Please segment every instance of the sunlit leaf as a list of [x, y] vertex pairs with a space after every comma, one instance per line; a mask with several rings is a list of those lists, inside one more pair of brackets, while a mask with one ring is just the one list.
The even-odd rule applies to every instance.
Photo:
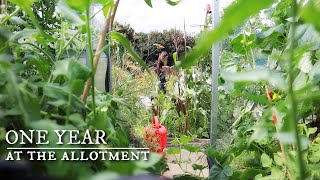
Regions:
[[263, 153], [261, 156], [261, 162], [263, 167], [270, 167], [272, 164], [272, 160], [267, 154]]
[[166, 0], [167, 4], [171, 5], [172, 6], [178, 5], [179, 4], [181, 0], [174, 1], [168, 0]]
[[81, 1], [77, 0], [64, 0], [67, 5], [72, 8], [79, 11], [84, 11], [88, 8], [86, 7], [89, 6], [90, 2], [90, 0], [79, 0]]
[[183, 145], [187, 145], [190, 141], [192, 141], [193, 138], [189, 136], [183, 135], [180, 140]]
[[57, 5], [57, 6], [61, 12], [63, 18], [64, 18], [70, 22], [72, 24], [76, 26], [81, 26], [85, 24], [85, 23], [80, 17], [75, 10], [71, 9], [63, 0], [60, 0], [58, 4]]
[[145, 0], [146, 4], [152, 8], [152, 0]]
[[181, 152], [179, 148], [170, 148], [166, 150], [166, 153], [169, 154], [179, 154]]
[[200, 146], [196, 146], [184, 145], [184, 149], [190, 152], [198, 152], [202, 149], [201, 148]]
[[220, 24], [206, 35], [206, 38], [203, 38], [195, 48], [189, 53], [185, 57], [182, 61], [179, 67], [186, 68], [191, 66], [197, 61], [199, 57], [206, 53], [212, 46], [212, 42], [213, 44], [222, 38], [227, 34], [233, 31], [236, 27], [240, 25], [247, 19], [251, 16], [257, 14], [261, 10], [266, 8], [276, 1], [274, 0], [266, 0], [262, 1], [250, 0], [241, 0], [233, 2], [230, 6], [225, 9], [225, 13], [222, 19]]
[[309, 0], [307, 4], [302, 8], [301, 12], [301, 16], [306, 22], [311, 23], [315, 26], [318, 31], [320, 31], [320, 23], [319, 19], [320, 9], [320, 1], [318, 0]]

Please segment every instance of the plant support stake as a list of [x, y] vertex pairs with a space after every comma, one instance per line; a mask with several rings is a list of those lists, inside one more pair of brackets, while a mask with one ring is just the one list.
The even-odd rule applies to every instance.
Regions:
[[[215, 147], [216, 143], [217, 135], [217, 131], [218, 111], [218, 78], [220, 62], [219, 63], [220, 49], [219, 43], [215, 43], [212, 47], [212, 73], [211, 78], [212, 78], [211, 99], [211, 107], [210, 128], [210, 143], [211, 147]], [[218, 25], [219, 21], [219, 7], [220, 5], [219, 0], [213, 0], [212, 22], [213, 28], [214, 28]]]

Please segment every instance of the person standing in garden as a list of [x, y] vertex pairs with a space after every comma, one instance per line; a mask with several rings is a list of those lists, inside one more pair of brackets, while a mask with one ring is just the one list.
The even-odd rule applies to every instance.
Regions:
[[166, 81], [166, 77], [169, 71], [168, 60], [169, 55], [167, 51], [162, 51], [159, 55], [156, 68], [156, 73], [160, 81], [160, 90], [161, 90], [165, 93], [166, 93], [166, 89], [165, 85]]

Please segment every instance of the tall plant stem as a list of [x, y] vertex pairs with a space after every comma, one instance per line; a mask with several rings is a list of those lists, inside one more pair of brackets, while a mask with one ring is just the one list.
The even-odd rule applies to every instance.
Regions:
[[[92, 73], [93, 77], [95, 74], [98, 63], [100, 59], [100, 54], [101, 56], [102, 51], [101, 51], [104, 45], [106, 37], [106, 35], [110, 29], [111, 26], [113, 21], [112, 18], [114, 18], [120, 0], [116, 0], [118, 1], [115, 1], [115, 4], [112, 10], [109, 10], [109, 12], [105, 19], [105, 23], [99, 39], [94, 57], [93, 62], [93, 64], [91, 68], [93, 68]], [[90, 90], [91, 84], [93, 88], [94, 87], [93, 82], [94, 79], [90, 78], [86, 83], [82, 96], [82, 101], [85, 103]]]
[[289, 83], [288, 96], [290, 103], [291, 106], [289, 114], [290, 119], [292, 122], [290, 123], [294, 132], [295, 136], [297, 152], [298, 159], [298, 163], [297, 163], [299, 171], [299, 175], [298, 179], [303, 179], [305, 174], [305, 171], [303, 162], [303, 158], [301, 148], [301, 144], [299, 135], [298, 131], [297, 112], [297, 104], [293, 90], [293, 85], [294, 79], [293, 75], [294, 63], [293, 65], [294, 59], [294, 52], [296, 41], [295, 37], [296, 29], [296, 25], [297, 7], [298, 9], [296, 0], [292, 0], [292, 7], [293, 21], [291, 24], [291, 34], [289, 44], [290, 49], [289, 50], [290, 56], [289, 60], [288, 75]]
[[[93, 61], [94, 54], [93, 56], [92, 40], [90, 26], [90, 7], [88, 4], [86, 12], [87, 19], [86, 23], [87, 33], [87, 42], [88, 46], [89, 56], [91, 67], [91, 80], [92, 84], [91, 88], [92, 100], [92, 107], [94, 119], [96, 119], [95, 102], [94, 82], [95, 76], [94, 59]], [[68, 118], [67, 121], [68, 123]]]

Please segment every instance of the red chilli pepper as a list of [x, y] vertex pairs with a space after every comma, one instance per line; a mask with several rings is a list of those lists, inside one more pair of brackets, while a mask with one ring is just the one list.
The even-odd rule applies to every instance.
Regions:
[[[266, 85], [265, 87], [266, 95], [269, 101], [271, 102], [272, 101], [273, 95], [268, 86]], [[274, 125], [278, 124], [277, 123], [277, 118], [275, 114], [273, 112], [272, 115]]]
[[277, 118], [275, 114], [272, 115], [273, 119], [273, 122], [276, 126], [277, 120]]

